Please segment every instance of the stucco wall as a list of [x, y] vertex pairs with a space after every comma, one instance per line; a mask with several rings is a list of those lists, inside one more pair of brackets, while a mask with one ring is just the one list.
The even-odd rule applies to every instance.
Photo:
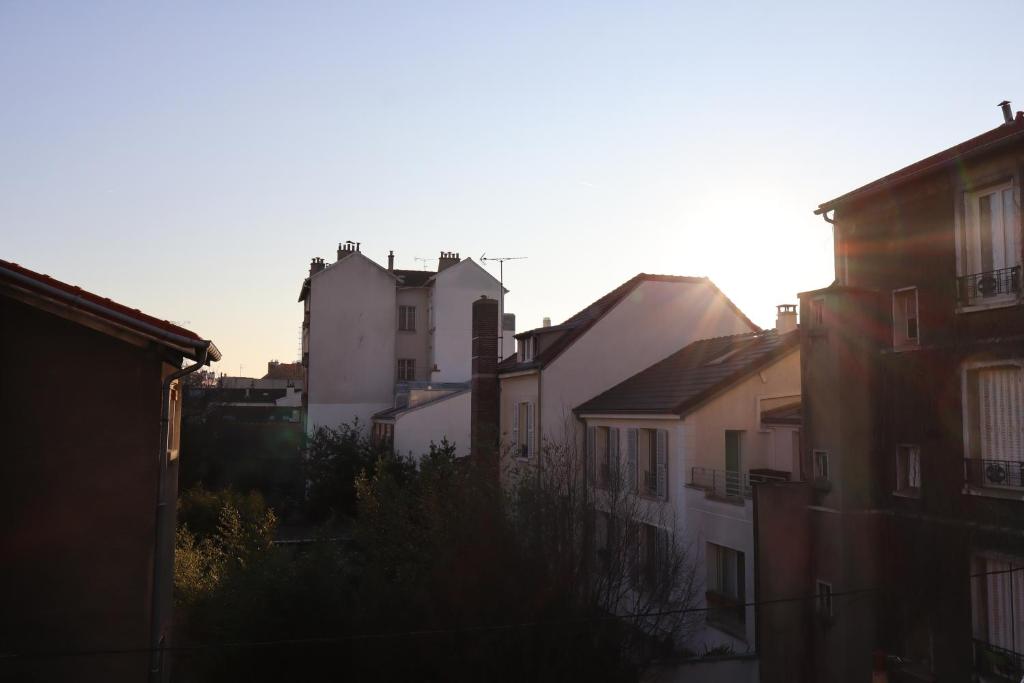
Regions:
[[[471, 379], [472, 337], [472, 303], [483, 295], [496, 299], [499, 295], [499, 282], [471, 259], [466, 259], [443, 270], [435, 277], [431, 300], [433, 328], [433, 361], [438, 369], [429, 379], [436, 382], [467, 382]], [[496, 334], [501, 335], [500, 322]]]
[[405, 455], [410, 454], [417, 458], [427, 452], [431, 441], [439, 445], [444, 438], [456, 445], [456, 455], [461, 456], [469, 455], [470, 445], [470, 412], [471, 392], [467, 390], [444, 399], [420, 406], [402, 414], [396, 419], [394, 433], [394, 445], [396, 452]]
[[[405, 288], [397, 290], [396, 294], [395, 351], [396, 365], [399, 358], [415, 360], [415, 381], [429, 381], [430, 375], [428, 290], [424, 288]], [[415, 317], [415, 331], [398, 330], [398, 306], [414, 306], [416, 310]]]
[[572, 419], [571, 411], [578, 405], [673, 353], [694, 340], [752, 331], [750, 325], [707, 285], [698, 283], [645, 281], [544, 369], [543, 390], [540, 426], [546, 436], [558, 440], [562, 438], [566, 421]]
[[311, 431], [317, 424], [334, 426], [358, 417], [367, 424], [372, 413], [392, 405], [396, 368], [395, 361], [396, 291], [393, 276], [361, 254], [355, 253], [311, 277], [311, 302], [308, 415], [307, 426]]

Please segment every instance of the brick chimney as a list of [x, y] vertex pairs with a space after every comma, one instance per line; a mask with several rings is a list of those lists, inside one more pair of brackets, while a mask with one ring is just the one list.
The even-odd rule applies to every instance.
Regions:
[[797, 318], [796, 305], [792, 304], [777, 305], [777, 311], [776, 332], [781, 335], [797, 330]]
[[338, 261], [352, 253], [360, 252], [360, 243], [349, 240], [343, 243], [339, 243], [337, 253], [337, 259]]
[[447, 268], [460, 262], [460, 257], [458, 253], [452, 252], [441, 252], [440, 255], [437, 272], [440, 272]]
[[323, 270], [325, 266], [325, 262], [323, 258], [314, 257], [311, 261], [309, 272], [310, 277], [311, 276]]
[[499, 439], [499, 412], [497, 367], [498, 363], [497, 335], [499, 306], [497, 300], [482, 296], [472, 303], [472, 368], [471, 391], [471, 457], [493, 466], [497, 471]]
[[388, 271], [390, 272], [394, 270], [394, 254], [393, 250], [389, 250], [388, 259]]

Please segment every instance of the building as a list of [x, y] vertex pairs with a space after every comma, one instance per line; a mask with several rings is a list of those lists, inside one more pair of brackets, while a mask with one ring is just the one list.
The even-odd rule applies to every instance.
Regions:
[[757, 492], [758, 539], [762, 546], [778, 542], [789, 552], [764, 559], [759, 568], [767, 597], [815, 594], [815, 600], [763, 612], [762, 634], [771, 634], [771, 649], [786, 655], [762, 666], [766, 681], [862, 681], [886, 667], [890, 681], [1020, 680], [1024, 672], [1024, 303], [1021, 288], [1021, 186], [1024, 167], [1024, 113], [1013, 116], [1005, 102], [1003, 125], [820, 205], [817, 211], [833, 226], [837, 277], [830, 287], [801, 294], [803, 437], [802, 468], [813, 484], [763, 487]]
[[[700, 584], [698, 608], [709, 609], [687, 647], [697, 652], [724, 647], [736, 653], [750, 653], [758, 650], [754, 607], [744, 607], [755, 599], [755, 578], [752, 488], [761, 482], [799, 479], [800, 358], [795, 306], [780, 306], [777, 329], [694, 341], [655, 364], [577, 407], [575, 413], [586, 423], [588, 479], [598, 491], [623, 480], [629, 495], [637, 495], [647, 503], [634, 509], [648, 516], [640, 531], [641, 537], [649, 524], [662, 533], [679, 535]], [[756, 680], [756, 660], [751, 660], [743, 677], [729, 680]]]
[[517, 352], [499, 363], [500, 397], [500, 433], [506, 462], [502, 470], [520, 470], [537, 461], [542, 443], [561, 444], [583, 439], [573, 409], [697, 339], [759, 331], [757, 327], [707, 278], [660, 275], [640, 273], [557, 326], [543, 327], [517, 334]]
[[[0, 613], [0, 678], [7, 680], [60, 681], [119, 681], [166, 680], [167, 670], [162, 648], [169, 638], [181, 404], [180, 378], [221, 356], [214, 344], [181, 327], [14, 264], [0, 260], [0, 413], [3, 417], [4, 453], [0, 470], [0, 581], [6, 588]], [[80, 657], [38, 656], [54, 652], [102, 652]], [[184, 358], [195, 362], [181, 370]]]
[[[339, 244], [337, 261], [329, 265], [314, 258], [299, 297], [306, 307], [303, 328], [303, 363], [307, 370], [306, 427], [310, 433], [318, 426], [338, 427], [341, 423], [371, 425], [377, 438], [390, 438], [397, 449], [418, 455], [445, 437], [457, 443], [460, 453], [468, 452], [470, 405], [465, 393], [471, 381], [471, 306], [481, 295], [497, 300], [505, 293], [497, 279], [471, 259], [461, 259], [457, 253], [441, 252], [437, 271], [395, 269], [393, 251], [388, 257], [387, 269], [361, 254], [359, 243]], [[513, 345], [514, 315], [505, 314], [498, 332], [508, 349]]]

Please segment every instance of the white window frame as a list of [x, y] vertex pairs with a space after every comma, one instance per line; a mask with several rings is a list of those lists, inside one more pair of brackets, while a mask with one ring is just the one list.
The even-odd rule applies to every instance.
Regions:
[[[814, 480], [819, 481], [831, 481], [830, 454], [828, 450], [822, 449], [812, 449], [812, 475]], [[824, 464], [823, 468], [819, 467], [819, 455], [824, 457], [820, 462]]]
[[[398, 381], [402, 382], [407, 381], [415, 381], [416, 368], [415, 367], [415, 359], [407, 358], [399, 358], [397, 361], [397, 366], [396, 370], [398, 378]], [[407, 368], [410, 372], [404, 374], [411, 374], [411, 377], [403, 377], [403, 363], [405, 363]]]
[[[972, 373], [988, 368], [1001, 367], [1016, 367], [1024, 376], [1024, 359], [1015, 358], [982, 362], [967, 363], [963, 365], [961, 372], [962, 406], [962, 426], [964, 449], [964, 459], [993, 460], [1002, 460], [997, 458], [985, 458], [981, 450], [982, 444], [973, 444], [971, 436], [974, 426], [971, 422], [972, 403], [971, 390], [972, 384], [977, 381], [971, 377]], [[1000, 488], [997, 484], [985, 483], [982, 488]], [[980, 405], [977, 410], [980, 419]], [[1021, 487], [1012, 487], [1016, 490]]]
[[825, 297], [819, 296], [811, 299], [810, 305], [811, 311], [811, 325], [815, 327], [824, 327], [824, 321]]
[[[916, 347], [920, 345], [921, 331], [919, 309], [919, 294], [916, 285], [892, 290], [892, 324], [893, 348], [901, 348]], [[906, 315], [906, 311], [899, 312], [899, 302], [902, 295], [913, 292], [913, 316], [916, 334], [911, 338], [908, 328], [910, 316]], [[901, 322], [903, 330], [899, 330]]]
[[[960, 193], [957, 207], [955, 237], [957, 278], [983, 273], [981, 262], [981, 253], [977, 254], [978, 263], [973, 262], [972, 253], [974, 237], [972, 226], [979, 198], [994, 193], [1001, 193], [1007, 189], [1011, 191], [1012, 203], [1017, 214], [1015, 224], [1010, 227], [1012, 231], [1010, 248], [1011, 254], [1003, 256], [1006, 263], [1003, 267], [1021, 266], [1021, 209], [1020, 192], [1014, 173], [1005, 173], [999, 179], [964, 190]], [[958, 311], [982, 310], [988, 308], [1011, 306], [1019, 303], [1022, 292], [984, 299], [975, 303], [958, 303]]]
[[816, 582], [816, 606], [818, 613], [823, 617], [830, 618], [834, 617], [834, 592], [832, 583], [818, 579]]
[[[513, 405], [512, 438], [513, 456], [522, 459], [530, 459], [535, 453], [535, 424], [536, 420], [535, 405], [532, 401], [516, 401]], [[521, 414], [525, 407], [526, 423], [524, 426]], [[524, 435], [526, 450], [521, 449]]]
[[[998, 648], [1024, 654], [1024, 571], [1016, 570], [1024, 565], [1024, 557], [985, 551], [973, 553], [971, 560], [971, 596], [972, 634], [974, 638]], [[992, 592], [994, 584], [1005, 584], [999, 588], [1009, 588], [1010, 598], [1009, 603], [1010, 621], [1002, 625], [1010, 627], [1010, 633], [1003, 632], [998, 634], [993, 633]], [[991, 563], [1009, 564], [1009, 571], [1002, 568], [991, 568]]]
[[533, 360], [535, 353], [535, 337], [530, 336], [522, 339], [521, 342], [521, 353], [520, 362], [529, 362]]
[[[895, 494], [908, 497], [919, 497], [921, 493], [921, 469], [920, 446], [913, 444], [898, 444], [896, 454], [896, 485], [894, 490]], [[907, 460], [906, 464], [901, 461], [906, 454]], [[916, 471], [916, 480], [913, 475]]]
[[416, 305], [403, 305], [398, 306], [398, 330], [405, 332], [416, 332]]

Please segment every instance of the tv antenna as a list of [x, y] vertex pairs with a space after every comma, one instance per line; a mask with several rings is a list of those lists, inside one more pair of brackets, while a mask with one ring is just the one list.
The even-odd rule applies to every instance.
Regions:
[[422, 263], [423, 270], [427, 270], [427, 263], [438, 259], [431, 258], [419, 257], [414, 257], [414, 260]]
[[503, 266], [506, 261], [524, 260], [529, 257], [486, 257], [486, 253], [483, 253], [480, 258], [481, 262], [486, 264], [489, 261], [499, 263], [499, 332], [498, 339], [499, 361], [504, 360], [503, 346], [504, 326], [504, 308], [503, 304], [505, 291], [503, 285]]

